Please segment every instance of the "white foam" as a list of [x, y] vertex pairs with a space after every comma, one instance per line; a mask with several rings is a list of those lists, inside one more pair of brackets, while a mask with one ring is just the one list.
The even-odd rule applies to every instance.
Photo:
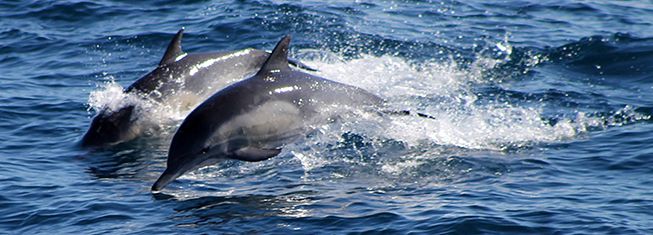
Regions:
[[[618, 118], [592, 116], [579, 111], [575, 117], [560, 120], [553, 124], [547, 122], [542, 110], [536, 107], [524, 107], [509, 103], [490, 103], [480, 104], [471, 88], [488, 81], [483, 81], [483, 73], [504, 62], [500, 59], [480, 58], [470, 66], [463, 69], [455, 62], [437, 62], [431, 61], [416, 63], [399, 57], [386, 55], [382, 56], [362, 55], [353, 59], [345, 59], [338, 54], [305, 49], [299, 55], [302, 61], [320, 70], [316, 74], [326, 78], [360, 87], [387, 99], [391, 108], [399, 110], [419, 110], [434, 117], [430, 119], [413, 116], [394, 116], [389, 119], [381, 119], [372, 115], [350, 124], [338, 127], [321, 127], [322, 132], [332, 131], [330, 141], [335, 139], [349, 128], [372, 135], [377, 135], [402, 141], [410, 145], [417, 145], [424, 142], [474, 149], [484, 149], [501, 150], [507, 147], [519, 147], [537, 143], [547, 143], [569, 139], [586, 132], [593, 127], [603, 128], [618, 125], [627, 122], [651, 118], [638, 115], [631, 106], [614, 112]], [[135, 105], [142, 120], [156, 126], [177, 125], [190, 111], [191, 107], [185, 107], [181, 101], [163, 104], [132, 94], [123, 93], [123, 87], [111, 80], [89, 95], [89, 107], [97, 111], [104, 109], [116, 110], [127, 105]]]
[[[483, 80], [485, 72], [506, 62], [501, 59], [479, 58], [469, 66], [461, 66], [454, 61], [444, 62], [437, 61], [415, 62], [391, 55], [376, 56], [364, 54], [352, 59], [333, 53], [304, 49], [297, 57], [310, 66], [318, 69], [317, 75], [340, 82], [360, 87], [387, 99], [390, 107], [399, 110], [418, 110], [436, 118], [431, 119], [414, 116], [395, 116], [383, 117], [368, 113], [357, 113], [352, 122], [337, 122], [317, 126], [315, 132], [301, 142], [287, 146], [283, 152], [292, 153], [307, 172], [340, 161], [347, 161], [346, 158], [330, 159], [325, 157], [331, 151], [325, 146], [343, 141], [342, 133], [351, 132], [367, 136], [371, 141], [391, 139], [404, 143], [408, 148], [437, 145], [458, 148], [497, 151], [571, 140], [596, 128], [601, 129], [652, 118], [638, 113], [630, 106], [614, 111], [612, 115], [596, 115], [579, 111], [564, 118], [559, 118], [553, 125], [544, 114], [543, 106], [521, 106], [513, 103], [479, 102], [473, 88], [488, 82]], [[108, 82], [92, 93], [89, 98], [89, 106], [97, 111], [106, 108], [114, 110], [132, 103], [139, 107], [141, 119], [158, 126], [165, 125], [178, 125], [191, 110], [178, 104], [160, 104], [132, 94], [125, 94], [122, 87], [114, 82]], [[429, 160], [427, 155], [416, 155], [381, 163], [379, 170], [388, 174], [401, 174], [404, 170], [418, 167]], [[198, 175], [202, 180], [221, 178], [205, 172]], [[194, 174], [185, 177], [196, 178]]]
[[180, 98], [178, 102], [161, 103], [135, 93], [128, 93], [124, 92], [124, 88], [119, 84], [109, 77], [109, 81], [105, 83], [98, 85], [98, 89], [90, 93], [88, 101], [89, 111], [93, 109], [96, 113], [105, 109], [112, 112], [131, 105], [135, 106], [136, 120], [141, 127], [147, 132], [153, 129], [166, 129], [171, 126], [177, 126], [190, 111], [192, 107], [185, 107]]
[[98, 86], [98, 90], [92, 91], [89, 96], [88, 101], [89, 109], [92, 109], [96, 112], [106, 109], [110, 111], [116, 111], [125, 106], [132, 104], [139, 103], [139, 97], [129, 94], [123, 92], [124, 88], [120, 84], [116, 83], [112, 78], [110, 81]]
[[[386, 55], [382, 56], [362, 55], [354, 59], [347, 60], [333, 53], [316, 56], [314, 51], [308, 51], [309, 56], [302, 61], [319, 70], [317, 74], [326, 78], [361, 87], [387, 99], [391, 107], [398, 110], [419, 110], [436, 118], [431, 119], [414, 116], [392, 116], [389, 121], [367, 120], [374, 123], [360, 131], [369, 134], [378, 134], [388, 138], [402, 141], [413, 147], [425, 142], [471, 149], [503, 150], [508, 148], [521, 147], [541, 143], [549, 143], [571, 139], [587, 131], [593, 127], [605, 127], [615, 125], [606, 123], [605, 117], [591, 117], [579, 111], [575, 117], [560, 120], [553, 124], [549, 124], [541, 108], [521, 106], [509, 103], [479, 103], [472, 87], [488, 82], [483, 80], [483, 73], [506, 61], [501, 59], [478, 58], [475, 62], [463, 69], [455, 61], [447, 62], [437, 62], [431, 61], [414, 63], [402, 58]], [[617, 111], [628, 120], [647, 118], [635, 117], [637, 113], [626, 107], [624, 111]], [[354, 129], [363, 122], [359, 121], [346, 127]], [[376, 126], [376, 130], [370, 130], [369, 126]]]

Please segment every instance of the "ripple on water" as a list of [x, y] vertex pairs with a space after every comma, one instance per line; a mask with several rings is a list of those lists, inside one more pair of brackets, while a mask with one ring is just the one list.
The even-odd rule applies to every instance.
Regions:
[[[499, 2], [413, 1], [409, 2], [371, 1], [198, 1], [119, 2], [115, 1], [0, 1], [0, 58], [0, 227], [10, 233], [116, 233], [120, 234], [219, 233], [436, 233], [579, 233], [652, 234], [651, 121], [653, 102], [651, 79], [653, 47], [650, 31], [653, 7], [644, 2]], [[156, 65], [172, 35], [181, 27], [186, 27], [183, 49], [190, 52], [216, 51], [254, 47], [269, 50], [282, 34], [293, 34], [293, 56], [320, 70], [315, 74], [361, 87], [388, 99], [389, 108], [425, 112], [437, 119], [427, 120], [414, 115], [401, 117], [352, 113], [352, 122], [342, 121], [316, 127], [306, 138], [287, 146], [280, 156], [258, 163], [229, 162], [196, 170], [171, 184], [164, 192], [153, 194], [148, 189], [163, 169], [171, 137], [185, 113], [170, 107], [143, 103], [154, 127], [141, 139], [111, 147], [90, 150], [74, 147], [88, 126], [93, 108], [142, 101], [125, 98], [122, 89]]]

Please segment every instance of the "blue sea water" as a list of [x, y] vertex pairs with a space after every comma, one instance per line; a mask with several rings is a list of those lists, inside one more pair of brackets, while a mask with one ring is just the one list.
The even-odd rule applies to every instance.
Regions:
[[[653, 234], [653, 3], [646, 1], [438, 1], [432, 0], [394, 1], [261, 1], [107, 1], [66, 0], [62, 1], [0, 1], [0, 234], [52, 234], [287, 233], [562, 234]], [[164, 168], [170, 138], [186, 113], [159, 106], [149, 119], [161, 127], [136, 140], [103, 149], [86, 149], [76, 146], [98, 107], [115, 102], [122, 89], [156, 66], [173, 34], [185, 26], [183, 49], [189, 52], [220, 51], [251, 47], [270, 50], [285, 33], [293, 36], [291, 55], [318, 69], [317, 75], [366, 89], [383, 97], [394, 107], [429, 113], [435, 120], [409, 116], [386, 119], [371, 117], [316, 127], [317, 131], [286, 147], [279, 156], [259, 163], [231, 162], [202, 168], [178, 179], [161, 193], [151, 193], [149, 188]]]

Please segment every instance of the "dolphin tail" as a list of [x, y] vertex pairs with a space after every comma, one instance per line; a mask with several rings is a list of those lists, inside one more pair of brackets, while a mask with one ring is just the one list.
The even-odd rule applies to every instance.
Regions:
[[176, 61], [176, 58], [183, 54], [184, 52], [182, 51], [181, 44], [181, 40], [183, 35], [184, 29], [185, 28], [181, 28], [176, 34], [173, 38], [169, 44], [165, 53], [159, 64], [159, 66], [160, 66], [171, 63]]

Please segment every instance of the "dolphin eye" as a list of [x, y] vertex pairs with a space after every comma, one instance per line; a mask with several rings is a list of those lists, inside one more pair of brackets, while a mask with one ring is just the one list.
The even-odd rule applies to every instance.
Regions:
[[211, 147], [203, 147], [205, 148], [201, 149], [200, 153], [203, 154], [205, 154], [209, 152], [210, 148]]

